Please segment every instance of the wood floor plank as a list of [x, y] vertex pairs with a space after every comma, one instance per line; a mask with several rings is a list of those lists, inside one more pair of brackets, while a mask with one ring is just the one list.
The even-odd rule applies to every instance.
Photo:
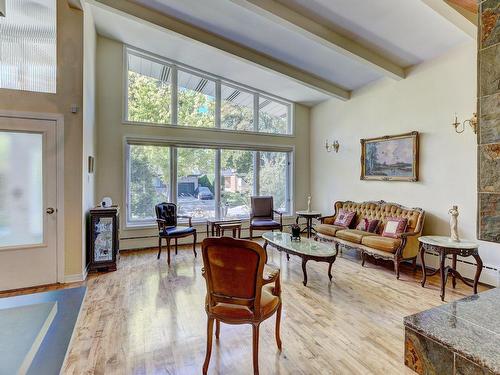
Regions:
[[[326, 263], [308, 262], [308, 287], [302, 286], [302, 272], [300, 259], [292, 256], [289, 262], [284, 255], [268, 248], [270, 261], [280, 266], [282, 273], [283, 306], [282, 327], [283, 353], [277, 351], [274, 336], [274, 316], [263, 323], [260, 336], [260, 374], [411, 374], [403, 365], [403, 317], [440, 304], [438, 277], [431, 277], [426, 288], [419, 287], [420, 272], [414, 273], [408, 268], [403, 268], [401, 280], [397, 280], [390, 268], [369, 263], [365, 267], [347, 255], [338, 258], [333, 267], [334, 280], [329, 284]], [[171, 267], [167, 266], [164, 255], [158, 262], [154, 250], [122, 253], [118, 271], [110, 273], [90, 276], [86, 283], [88, 290], [71, 347], [62, 374], [200, 374], [205, 353], [206, 337], [206, 315], [204, 311], [205, 285], [201, 273], [201, 257], [195, 258], [187, 247], [173, 257]], [[252, 374], [251, 326], [232, 326], [222, 324], [220, 341], [215, 340], [209, 370], [209, 374]], [[471, 294], [471, 290], [459, 282], [457, 289], [447, 288], [446, 299], [450, 301]]]

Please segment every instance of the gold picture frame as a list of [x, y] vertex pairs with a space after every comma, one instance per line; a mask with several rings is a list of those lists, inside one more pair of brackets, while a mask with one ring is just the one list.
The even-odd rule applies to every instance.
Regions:
[[375, 138], [365, 139], [361, 139], [361, 180], [396, 181], [408, 181], [413, 182], [418, 181], [419, 169], [419, 134], [416, 130], [412, 132], [395, 135], [389, 135]]

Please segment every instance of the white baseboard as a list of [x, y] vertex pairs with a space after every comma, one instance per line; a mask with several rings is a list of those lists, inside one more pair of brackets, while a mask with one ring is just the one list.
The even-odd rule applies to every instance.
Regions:
[[64, 283], [69, 283], [85, 281], [87, 277], [88, 272], [86, 268], [85, 271], [82, 273], [69, 275], [65, 275], [64, 278]]

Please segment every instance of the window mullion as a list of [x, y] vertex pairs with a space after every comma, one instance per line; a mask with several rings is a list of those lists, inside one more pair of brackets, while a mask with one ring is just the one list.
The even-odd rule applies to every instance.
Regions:
[[214, 201], [215, 207], [215, 218], [220, 219], [221, 203], [221, 149], [216, 149], [215, 160], [215, 172], [214, 187], [215, 203]]
[[178, 124], [178, 71], [176, 66], [172, 66], [171, 69], [172, 69], [171, 80], [171, 122], [174, 126]]
[[285, 194], [286, 206], [286, 210], [288, 214], [291, 214], [292, 208], [292, 203], [291, 198], [292, 200], [291, 192], [293, 191], [293, 187], [291, 186], [292, 162], [292, 153], [288, 152], [286, 154], [287, 167], [286, 170], [286, 184], [285, 188], [286, 190]]
[[254, 177], [254, 187], [253, 192], [255, 196], [259, 196], [260, 194], [260, 153], [259, 151], [255, 151], [253, 157]]
[[170, 193], [170, 201], [173, 203], [177, 204], [177, 148], [172, 146], [171, 148], [170, 146], [170, 182], [171, 186]]
[[216, 81], [215, 92], [215, 127], [217, 128], [221, 128], [221, 83], [220, 81]]
[[257, 132], [259, 131], [259, 95], [260, 94], [256, 93], [254, 95], [253, 111], [254, 117], [254, 131]]

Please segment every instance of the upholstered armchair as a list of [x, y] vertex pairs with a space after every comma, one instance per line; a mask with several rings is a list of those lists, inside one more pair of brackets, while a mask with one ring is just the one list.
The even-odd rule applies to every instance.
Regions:
[[[251, 199], [250, 230], [250, 239], [253, 239], [253, 230], [259, 230], [263, 231], [268, 230], [278, 230], [282, 231], [282, 213], [274, 209], [273, 204], [273, 196], [252, 196]], [[275, 221], [274, 214], [279, 215], [279, 222]]]
[[259, 331], [259, 324], [276, 313], [276, 319], [275, 336], [278, 348], [281, 352], [280, 323], [282, 306], [279, 269], [271, 269], [267, 265], [266, 269], [271, 272], [265, 272], [266, 253], [260, 245], [252, 241], [236, 239], [227, 237], [217, 238], [206, 238], [202, 243], [203, 268], [202, 273], [206, 281], [207, 291], [205, 302], [205, 308], [207, 315], [207, 349], [203, 369], [203, 374], [207, 374], [211, 354], [214, 320], [216, 324], [215, 336], [218, 340], [220, 336], [220, 322], [228, 324], [251, 324], [253, 329], [253, 362], [254, 374], [259, 374], [258, 361]]
[[[177, 215], [177, 206], [173, 203], [169, 203], [163, 202], [155, 206], [155, 210], [156, 214], [159, 233], [159, 248], [157, 258], [159, 260], [162, 249], [162, 239], [166, 239], [167, 245], [167, 262], [170, 266], [170, 240], [175, 239], [175, 254], [177, 254], [178, 248], [178, 238], [181, 238], [193, 235], [193, 250], [195, 257], [197, 256], [196, 249], [195, 250], [197, 236], [196, 229], [192, 227], [192, 218], [189, 216]], [[183, 218], [188, 219], [188, 226], [178, 226], [178, 218]]]

